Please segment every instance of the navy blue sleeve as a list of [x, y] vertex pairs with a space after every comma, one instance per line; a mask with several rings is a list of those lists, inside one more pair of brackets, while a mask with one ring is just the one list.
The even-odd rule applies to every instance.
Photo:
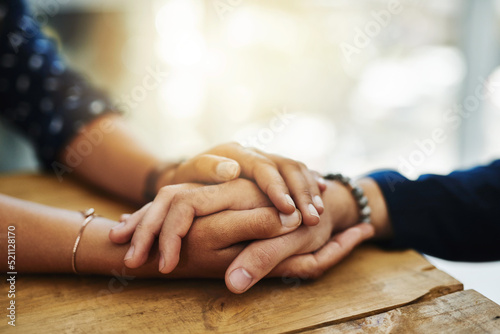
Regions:
[[55, 43], [43, 35], [37, 22], [28, 15], [26, 3], [21, 0], [0, 0], [0, 117], [12, 124], [31, 140], [44, 167], [49, 169], [61, 151], [83, 126], [102, 114], [113, 111], [113, 109], [105, 94], [91, 87], [81, 76], [67, 68], [59, 54]]
[[381, 171], [367, 175], [376, 181], [381, 189], [386, 201], [394, 232], [394, 239], [385, 245], [396, 248], [413, 248], [423, 253], [450, 260], [465, 261], [487, 261], [500, 260], [500, 159], [488, 165], [479, 167], [464, 171], [456, 171], [446, 176], [438, 175], [424, 175], [413, 181], [407, 179], [395, 171]]

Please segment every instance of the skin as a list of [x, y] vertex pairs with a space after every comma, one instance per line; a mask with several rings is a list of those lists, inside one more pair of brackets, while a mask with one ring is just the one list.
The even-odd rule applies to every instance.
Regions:
[[[326, 190], [323, 194], [323, 200], [325, 204], [325, 211], [322, 215], [320, 224], [313, 226], [302, 225], [287, 234], [285, 229], [276, 237], [264, 240], [257, 240], [248, 245], [236, 258], [227, 269], [225, 274], [226, 284], [232, 292], [241, 293], [246, 291], [263, 277], [283, 274], [302, 277], [316, 277], [348, 255], [355, 245], [371, 237], [386, 239], [392, 236], [386, 205], [378, 185], [371, 179], [359, 180], [359, 185], [363, 188], [372, 208], [372, 224], [355, 224], [359, 219], [357, 204], [347, 188], [336, 182], [328, 182]], [[244, 182], [237, 184], [231, 182], [218, 186], [219, 190], [209, 192], [218, 196], [230, 206], [240, 204], [242, 192], [247, 199], [254, 197], [254, 205], [267, 206], [265, 199], [259, 198], [264, 195], [255, 190], [255, 186]], [[187, 219], [192, 219], [192, 213], [201, 208], [195, 205], [197, 196], [204, 197], [206, 188], [195, 187], [189, 190], [188, 196], [181, 195], [174, 205], [181, 210], [172, 209], [167, 216], [172, 213], [177, 223], [182, 217], [177, 214], [189, 212]], [[110, 230], [110, 240], [119, 243], [127, 242], [132, 238], [132, 244], [137, 234], [132, 237], [134, 230], [141, 228], [141, 219], [145, 213], [140, 211], [130, 216], [121, 224], [121, 228]], [[163, 239], [160, 234], [159, 245], [160, 252], [164, 252], [170, 246], [171, 240]], [[130, 259], [125, 256], [127, 267], [138, 268], [142, 263], [127, 263]], [[164, 265], [160, 257], [159, 267], [161, 272]], [[239, 281], [243, 280], [245, 284], [236, 282], [234, 277], [239, 277]], [[165, 191], [173, 192], [176, 190], [166, 187]], [[150, 246], [156, 237], [152, 234]], [[227, 201], [234, 198], [234, 203]], [[272, 221], [270, 217], [264, 221]], [[201, 210], [200, 215], [205, 214]]]
[[[284, 230], [277, 209], [265, 206], [249, 210], [228, 210], [195, 219], [193, 226], [183, 240], [183, 244], [180, 263], [172, 273], [165, 275], [158, 272], [159, 253], [155, 251], [150, 253], [145, 265], [135, 269], [124, 269], [123, 260], [128, 244], [117, 245], [109, 241], [108, 234], [117, 223], [98, 216], [88, 225], [83, 234], [76, 258], [77, 270], [82, 273], [109, 275], [113, 269], [123, 274], [144, 277], [225, 277], [229, 289], [237, 294], [247, 290], [261, 278], [268, 276], [287, 276], [316, 277], [346, 256], [356, 245], [373, 236], [375, 229], [379, 238], [384, 236], [383, 217], [387, 217], [380, 209], [375, 198], [377, 188], [369, 189], [373, 181], [367, 180], [364, 188], [373, 204], [375, 224], [356, 224], [357, 212], [351, 196], [343, 186], [331, 181], [322, 196], [325, 202], [330, 204], [331, 211], [322, 215], [322, 221], [316, 226], [301, 225], [298, 229], [288, 233]], [[83, 219], [80, 213], [36, 204], [0, 195], [0, 228], [6, 232], [8, 226], [16, 226], [16, 270], [22, 273], [71, 273], [71, 257], [73, 244]], [[236, 290], [227, 276], [237, 268], [243, 268], [253, 275], [251, 284], [244, 290]], [[7, 263], [1, 263], [1, 269], [7, 272]], [[6, 248], [6, 235], [2, 235], [2, 244]], [[250, 243], [251, 239], [260, 241]]]
[[[125, 264], [130, 268], [137, 268], [145, 263], [153, 244], [159, 235], [159, 248], [160, 254], [159, 271], [166, 274], [173, 271], [179, 262], [182, 240], [186, 235], [195, 217], [208, 215], [227, 210], [248, 210], [273, 206], [268, 198], [253, 182], [243, 179], [238, 179], [217, 185], [205, 186], [197, 184], [185, 184], [165, 187], [161, 189], [157, 197], [153, 203], [148, 204], [115, 227], [110, 233], [110, 239], [116, 243], [131, 242], [131, 246], [125, 257]], [[296, 209], [292, 215], [277, 214], [282, 226], [282, 234], [295, 230], [301, 223], [301, 213]], [[154, 228], [145, 223], [148, 219], [155, 222]]]
[[[160, 239], [167, 240], [173, 236], [178, 238], [174, 251], [162, 249], [165, 244], [160, 241], [160, 253], [157, 247], [144, 247], [146, 254], [145, 263], [129, 270], [131, 274], [143, 277], [225, 277], [229, 289], [236, 293], [244, 292], [265, 275], [290, 275], [299, 274], [313, 277], [341, 259], [355, 246], [373, 234], [371, 225], [355, 226], [356, 207], [351, 195], [343, 186], [330, 182], [328, 187], [317, 180], [317, 175], [308, 171], [305, 165], [286, 158], [270, 155], [234, 144], [224, 144], [180, 164], [172, 164], [159, 178], [156, 189], [162, 189], [157, 198], [160, 205], [149, 205], [141, 209], [131, 233], [113, 241], [123, 243], [118, 245], [109, 242], [108, 235], [113, 239], [112, 229], [117, 223], [98, 217], [86, 229], [77, 253], [78, 271], [108, 275], [113, 268], [123, 268], [123, 259], [131, 248], [129, 241], [141, 237], [140, 231], [149, 232], [137, 226], [151, 227], [149, 216], [158, 222], [157, 215], [149, 211], [170, 202], [191, 210], [191, 214], [182, 218], [187, 223], [182, 230], [162, 229], [163, 222], [173, 227], [173, 222], [182, 210], [172, 210], [173, 218], [167, 219], [168, 209], [160, 221]], [[2, 228], [12, 225], [16, 226], [16, 267], [19, 272], [70, 272], [72, 247], [82, 222], [81, 214], [0, 196], [0, 224]], [[119, 117], [112, 115], [99, 118], [84, 128], [87, 133], [101, 129], [104, 121], [111, 125], [112, 131], [106, 132], [101, 143], [94, 146], [92, 152], [76, 166], [72, 165], [72, 173], [108, 191], [138, 203], [143, 201], [142, 196], [146, 175], [161, 161], [139, 146]], [[179, 182], [196, 182], [213, 183], [230, 181], [240, 176], [255, 181], [236, 180], [238, 187], [228, 186], [217, 194], [234, 202], [209, 200], [211, 207], [199, 207], [193, 199], [208, 188], [192, 184], [179, 187], [180, 192], [163, 189], [168, 185]], [[378, 209], [373, 205], [384, 201], [374, 181], [365, 180], [365, 184], [376, 218]], [[80, 133], [63, 151], [61, 161], [70, 165], [70, 149], [76, 150], [81, 142], [88, 138]], [[235, 286], [231, 274], [242, 269], [251, 276], [251, 282], [244, 288]], [[282, 225], [285, 216], [295, 217], [299, 222], [287, 227]], [[381, 231], [390, 230], [386, 213], [379, 215], [386, 219], [377, 229]], [[220, 164], [229, 162], [237, 167], [221, 170]], [[167, 271], [169, 276], [157, 271], [162, 260]], [[104, 252], [108, 255], [104, 261], [101, 256]], [[220, 231], [225, 231], [224, 238], [220, 237]], [[168, 255], [175, 259], [168, 262]], [[5, 262], [1, 270], [7, 270]]]
[[[357, 183], [363, 188], [372, 209], [372, 224], [362, 223], [358, 225], [359, 217], [357, 204], [349, 190], [338, 182], [328, 182], [328, 186], [323, 196], [325, 207], [325, 212], [321, 217], [321, 222], [316, 226], [300, 226], [296, 231], [267, 240], [261, 240], [254, 242], [244, 249], [226, 270], [225, 278], [228, 289], [235, 293], [243, 293], [268, 274], [284, 273], [288, 276], [297, 276], [303, 278], [317, 278], [325, 271], [340, 261], [350, 253], [355, 246], [370, 238], [381, 239], [390, 239], [393, 235], [386, 204], [381, 191], [376, 182], [366, 177]], [[233, 273], [241, 281], [236, 283], [232, 277]], [[247, 275], [241, 275], [241, 270], [245, 271]]]
[[[267, 196], [272, 204], [284, 215], [293, 215], [298, 207], [301, 213], [303, 223], [312, 226], [318, 224], [324, 206], [320, 194], [323, 186], [304, 164], [293, 160], [269, 154], [233, 143], [218, 146], [180, 164], [172, 163], [161, 174], [156, 185], [159, 194], [153, 204], [141, 211], [143, 215], [138, 229], [126, 256], [128, 268], [136, 268], [144, 263], [154, 238], [162, 231], [162, 239], [168, 240], [169, 249], [161, 249], [162, 273], [170, 273], [177, 265], [181, 248], [181, 241], [191, 226], [194, 216], [183, 219], [181, 225], [175, 223], [174, 218], [170, 218], [163, 229], [161, 222], [166, 219], [170, 201], [184, 203], [177, 198], [182, 194], [171, 197], [172, 191], [163, 191], [165, 186], [191, 182], [208, 184], [226, 182], [241, 177], [254, 181]], [[61, 160], [67, 165], [73, 168], [72, 173], [110, 192], [137, 203], [143, 203], [144, 186], [149, 172], [163, 163], [138, 144], [137, 140], [130, 135], [130, 131], [120, 117], [115, 115], [106, 115], [88, 124], [80, 134], [63, 150]], [[73, 154], [85, 142], [89, 142], [89, 133], [102, 135], [102, 141], [77, 165], [72, 164]], [[210, 209], [205, 209], [205, 214], [214, 213], [222, 209], [230, 209], [231, 207], [222, 208], [215, 206]]]
[[[197, 219], [193, 228], [185, 239], [182, 256], [184, 259], [175, 271], [167, 276], [158, 272], [157, 265], [159, 259], [158, 252], [151, 252], [147, 264], [137, 269], [126, 269], [127, 274], [142, 277], [222, 277], [228, 265], [244, 247], [244, 243], [250, 240], [273, 237], [283, 233], [281, 224], [277, 218], [278, 213], [276, 209], [269, 207], [246, 211], [228, 211]], [[59, 209], [0, 195], [0, 229], [7, 231], [8, 226], [15, 226], [16, 254], [16, 271], [20, 273], [72, 273], [71, 261], [72, 249], [83, 220], [82, 213]], [[117, 245], [110, 242], [108, 238], [109, 230], [118, 223], [101, 217], [95, 217], [84, 230], [76, 255], [76, 266], [79, 273], [88, 273], [104, 275], [110, 275], [113, 268], [121, 273], [124, 268], [122, 259], [129, 245]], [[7, 253], [7, 234], [2, 234], [2, 247]], [[1, 271], [7, 271], [7, 261], [1, 263]], [[272, 218], [271, 223], [261, 224], [267, 218]], [[222, 229], [224, 232], [225, 238], [220, 238]], [[239, 224], [232, 224], [235, 220]]]

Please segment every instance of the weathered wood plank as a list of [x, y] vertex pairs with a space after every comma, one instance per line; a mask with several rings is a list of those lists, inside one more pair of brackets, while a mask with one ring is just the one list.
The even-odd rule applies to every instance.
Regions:
[[427, 301], [406, 306], [368, 317], [306, 332], [313, 334], [342, 333], [466, 333], [500, 333], [500, 306], [474, 290], [467, 290], [454, 293]]

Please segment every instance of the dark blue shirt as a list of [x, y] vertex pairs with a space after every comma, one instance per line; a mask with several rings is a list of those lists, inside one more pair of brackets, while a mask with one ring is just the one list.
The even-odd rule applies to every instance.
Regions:
[[421, 252], [438, 257], [451, 260], [470, 261], [487, 261], [500, 260], [500, 159], [488, 165], [479, 167], [464, 171], [456, 171], [447, 176], [435, 175], [424, 175], [413, 181], [407, 179], [395, 171], [384, 171], [373, 173], [369, 176], [375, 179], [379, 185], [386, 200], [394, 232], [394, 239], [385, 245], [400, 248], [413, 248]]
[[106, 95], [92, 87], [77, 73], [67, 68], [65, 63], [58, 53], [56, 44], [41, 33], [38, 23], [29, 15], [26, 3], [20, 0], [0, 0], [0, 116], [12, 124], [31, 140], [41, 162], [47, 169], [56, 160], [60, 152], [79, 131], [83, 126], [104, 113], [109, 112], [113, 109]]

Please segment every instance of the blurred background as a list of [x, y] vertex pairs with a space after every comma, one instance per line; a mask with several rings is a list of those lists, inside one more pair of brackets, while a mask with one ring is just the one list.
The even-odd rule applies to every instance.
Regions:
[[[430, 0], [387, 1], [371, 0], [161, 0], [31, 0], [31, 4], [36, 17], [46, 32], [58, 40], [68, 62], [87, 76], [90, 81], [108, 92], [143, 142], [165, 158], [189, 157], [220, 143], [232, 140], [297, 159], [322, 172], [336, 171], [355, 176], [377, 168], [394, 168], [411, 178], [427, 172], [441, 173], [486, 162], [500, 155], [500, 54], [499, 45], [500, 1]], [[500, 264], [459, 264], [431, 259], [439, 266], [466, 284], [500, 303]], [[34, 169], [36, 165], [28, 146], [22, 139], [12, 139], [7, 129], [0, 128], [0, 149], [18, 158], [3, 160], [0, 167], [3, 171]]]

